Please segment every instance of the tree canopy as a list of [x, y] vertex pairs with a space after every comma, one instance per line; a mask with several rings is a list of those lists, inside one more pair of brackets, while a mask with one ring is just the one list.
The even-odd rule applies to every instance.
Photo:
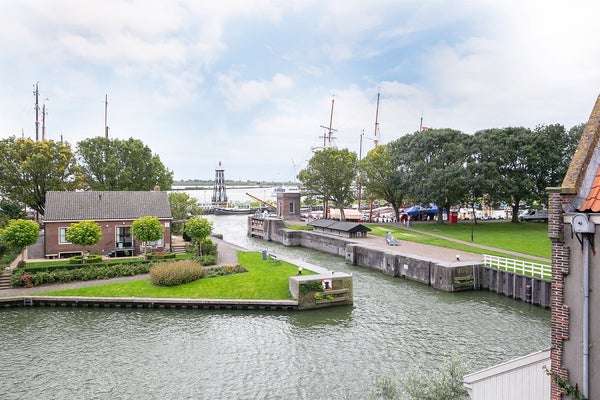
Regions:
[[102, 237], [102, 227], [92, 220], [84, 220], [77, 223], [71, 224], [69, 228], [67, 228], [65, 237], [66, 241], [78, 245], [85, 246], [83, 247], [94, 245], [98, 243]]
[[403, 170], [399, 166], [395, 157], [392, 145], [380, 145], [369, 152], [365, 158], [360, 162], [361, 184], [365, 187], [367, 195], [371, 198], [380, 198], [390, 203], [394, 210], [397, 220], [399, 220], [399, 210], [403, 205], [406, 187], [409, 181]]
[[68, 143], [56, 142], [51, 140], [35, 141], [28, 139], [17, 139], [13, 136], [0, 141], [0, 194], [6, 199], [24, 204], [43, 215], [45, 210], [45, 199], [47, 191], [68, 191], [77, 188], [77, 177], [78, 169], [75, 157]]
[[190, 195], [184, 192], [170, 192], [168, 195], [172, 216], [174, 221], [173, 228], [174, 233], [181, 233], [183, 224], [178, 221], [183, 221], [193, 216], [202, 214], [202, 209], [198, 203], [197, 199], [190, 197]]
[[10, 220], [7, 226], [0, 231], [0, 240], [11, 248], [16, 249], [23, 249], [28, 246], [36, 243], [39, 236], [39, 227], [37, 223], [31, 220], [21, 219]]
[[346, 149], [326, 148], [327, 149], [318, 150], [309, 161], [308, 166], [304, 169], [300, 171], [297, 177], [302, 183], [306, 192], [307, 196], [314, 198], [320, 198], [327, 204], [331, 201], [335, 207], [340, 209], [341, 220], [345, 219], [343, 209], [353, 201], [354, 197], [353, 185], [355, 181], [357, 172], [357, 154]]
[[143, 216], [133, 221], [131, 230], [134, 237], [135, 238], [143, 243], [144, 247], [144, 253], [146, 253], [146, 246], [148, 242], [155, 241], [162, 239], [164, 234], [164, 226], [160, 222], [157, 217], [147, 216]]
[[[201, 218], [196, 216], [189, 219], [185, 224], [184, 232], [195, 242], [200, 242], [210, 235], [213, 227], [212, 223], [205, 218]], [[198, 243], [198, 247], [200, 254], [202, 250], [202, 247], [200, 243]]]
[[157, 185], [166, 190], [171, 188], [173, 181], [173, 173], [164, 166], [158, 155], [152, 154], [151, 150], [139, 140], [131, 138], [127, 140], [109, 139], [102, 137], [96, 137], [81, 141], [77, 144], [79, 161], [81, 166], [82, 176], [85, 187], [91, 190], [125, 190], [138, 191], [151, 190]]

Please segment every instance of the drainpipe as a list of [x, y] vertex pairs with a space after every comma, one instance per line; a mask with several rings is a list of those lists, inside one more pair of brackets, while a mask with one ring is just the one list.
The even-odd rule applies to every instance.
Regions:
[[582, 390], [584, 397], [588, 398], [589, 388], [589, 294], [590, 290], [589, 285], [589, 273], [590, 243], [594, 240], [595, 226], [594, 222], [588, 220], [590, 215], [583, 213], [573, 215], [572, 224], [572, 230], [577, 236], [583, 248], [583, 290], [582, 341], [583, 369], [583, 384]]
[[583, 329], [583, 387], [582, 389], [584, 397], [588, 398], [589, 384], [589, 290], [589, 265], [590, 243], [591, 237], [587, 234], [583, 241], [583, 258], [584, 256], [583, 265]]

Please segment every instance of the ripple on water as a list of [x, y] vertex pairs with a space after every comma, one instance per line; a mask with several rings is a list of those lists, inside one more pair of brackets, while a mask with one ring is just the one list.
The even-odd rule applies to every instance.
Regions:
[[[485, 292], [448, 294], [417, 283], [384, 276], [376, 272], [348, 265], [340, 258], [299, 248], [289, 249], [269, 243], [278, 252], [332, 269], [354, 274], [355, 306], [303, 312], [227, 312], [188, 310], [125, 310], [40, 308], [0, 310], [0, 336], [3, 342], [0, 370], [12, 372], [0, 379], [2, 399], [52, 399], [61, 398], [112, 399], [257, 399], [320, 399], [326, 389], [327, 398], [371, 399], [376, 380], [384, 376], [397, 376], [413, 371], [424, 374], [440, 365], [446, 354], [461, 354], [476, 370], [547, 347], [550, 334], [549, 311]], [[227, 233], [232, 227], [221, 230], [217, 227], [214, 231]], [[258, 250], [264, 242], [252, 242]]]

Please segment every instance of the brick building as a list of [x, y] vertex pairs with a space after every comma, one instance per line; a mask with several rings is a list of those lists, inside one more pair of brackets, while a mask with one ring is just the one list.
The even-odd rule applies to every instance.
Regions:
[[[551, 371], [578, 388], [589, 399], [600, 398], [600, 311], [600, 255], [597, 251], [600, 247], [600, 230], [595, 226], [600, 225], [600, 96], [596, 102], [561, 187], [549, 188], [549, 236], [552, 242], [551, 345]], [[562, 389], [553, 379], [551, 391], [551, 400], [563, 399]]]
[[84, 220], [93, 220], [102, 227], [102, 238], [98, 244], [88, 249], [92, 253], [108, 256], [121, 256], [134, 255], [144, 252], [140, 249], [141, 243], [134, 238], [131, 233], [132, 222], [139, 217], [148, 216], [158, 217], [159, 221], [165, 228], [163, 239], [149, 245], [156, 249], [170, 251], [171, 247], [171, 230], [172, 216], [167, 192], [163, 192], [158, 191], [102, 191], [64, 192], [52, 191], [47, 193], [44, 220], [44, 249], [46, 258], [65, 257], [82, 254], [84, 247], [68, 243], [65, 237], [67, 228], [72, 224]]

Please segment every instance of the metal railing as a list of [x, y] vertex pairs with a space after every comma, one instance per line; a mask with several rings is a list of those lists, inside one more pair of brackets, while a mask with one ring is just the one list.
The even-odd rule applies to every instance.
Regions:
[[498, 269], [523, 275], [533, 277], [541, 278], [545, 280], [551, 280], [552, 272], [551, 265], [535, 263], [489, 255], [484, 255], [484, 267]]

